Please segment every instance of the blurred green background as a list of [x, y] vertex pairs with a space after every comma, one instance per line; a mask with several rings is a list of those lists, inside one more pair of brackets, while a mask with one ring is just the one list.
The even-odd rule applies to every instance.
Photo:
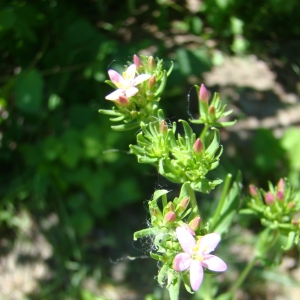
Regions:
[[[110, 109], [111, 103], [103, 99], [112, 89], [102, 81], [107, 80], [107, 70], [112, 67], [118, 70], [132, 60], [133, 54], [153, 55], [164, 59], [166, 68], [174, 61], [174, 70], [169, 79], [161, 105], [170, 121], [197, 116], [197, 95], [192, 86], [204, 82], [211, 92], [219, 91], [223, 100], [234, 112], [233, 118], [240, 120], [234, 127], [220, 131], [225, 150], [219, 170], [221, 176], [241, 169], [245, 187], [251, 182], [265, 188], [268, 180], [276, 182], [283, 176], [289, 177], [294, 187], [299, 188], [300, 153], [299, 108], [300, 74], [300, 2], [296, 0], [279, 0], [247, 1], [231, 0], [143, 1], [139, 0], [111, 1], [100, 0], [76, 1], [56, 0], [9, 1], [1, 0], [0, 21], [0, 157], [1, 161], [0, 184], [0, 251], [1, 299], [78, 299], [82, 300], [111, 299], [167, 299], [153, 278], [157, 273], [156, 263], [145, 257], [152, 246], [148, 240], [136, 245], [132, 240], [133, 232], [146, 226], [146, 202], [157, 188], [168, 188], [176, 195], [179, 188], [158, 177], [155, 170], [145, 165], [138, 165], [135, 158], [128, 153], [128, 145], [134, 142], [136, 132], [112, 132], [107, 116], [97, 114], [99, 108]], [[253, 292], [256, 280], [271, 279], [264, 274], [254, 280], [252, 288], [246, 285], [245, 292], [252, 299], [267, 299], [266, 292]], [[128, 256], [137, 258], [131, 261]]]

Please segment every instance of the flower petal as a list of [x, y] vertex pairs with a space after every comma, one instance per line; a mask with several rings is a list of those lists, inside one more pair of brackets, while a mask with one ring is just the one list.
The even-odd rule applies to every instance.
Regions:
[[117, 87], [121, 87], [125, 85], [124, 79], [119, 73], [115, 71], [110, 69], [109, 71], [108, 69], [108, 74], [110, 78], [110, 79]]
[[211, 233], [201, 237], [201, 238], [199, 242], [200, 247], [199, 248], [199, 253], [202, 253], [207, 254], [213, 251], [217, 246], [221, 239], [221, 237], [219, 233]]
[[221, 272], [226, 271], [227, 267], [226, 263], [221, 259], [218, 257], [214, 255], [207, 254], [206, 256], [205, 254], [203, 261], [202, 260], [202, 265], [206, 268], [212, 271]]
[[131, 64], [124, 73], [124, 77], [126, 81], [131, 81], [129, 82], [133, 81], [133, 80], [135, 76], [136, 70], [136, 66], [135, 64]]
[[183, 271], [189, 268], [191, 264], [191, 258], [190, 254], [186, 253], [180, 253], [176, 255], [174, 261], [174, 269], [177, 271]]
[[127, 97], [131, 97], [135, 95], [138, 91], [138, 89], [134, 87], [128, 87], [130, 88], [126, 89], [126, 95]]
[[190, 280], [191, 286], [194, 291], [197, 291], [199, 288], [202, 282], [203, 278], [203, 269], [200, 261], [196, 260], [194, 260], [191, 262], [190, 271]]
[[118, 89], [116, 90], [105, 97], [106, 100], [110, 100], [114, 101], [120, 98], [118, 97], [125, 94], [125, 89]]
[[176, 235], [181, 246], [184, 251], [189, 254], [192, 254], [193, 250], [192, 248], [196, 245], [196, 242], [194, 238], [190, 232], [186, 229], [183, 227], [180, 226], [176, 228]]
[[139, 84], [143, 82], [144, 81], [148, 80], [151, 76], [150, 74], [142, 74], [140, 75], [133, 79], [135, 80], [132, 81], [132, 85], [134, 85], [134, 86]]

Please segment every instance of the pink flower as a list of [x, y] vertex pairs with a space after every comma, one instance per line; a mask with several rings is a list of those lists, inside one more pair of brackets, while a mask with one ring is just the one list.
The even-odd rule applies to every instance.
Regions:
[[177, 237], [180, 244], [185, 253], [178, 253], [174, 260], [174, 269], [177, 271], [183, 271], [189, 268], [190, 270], [190, 283], [193, 290], [196, 291], [198, 290], [202, 282], [203, 278], [203, 267], [208, 269], [212, 271], [221, 272], [225, 271], [227, 267], [226, 263], [218, 257], [214, 255], [210, 254], [216, 247], [220, 241], [220, 234], [216, 233], [211, 233], [206, 235], [202, 237], [196, 242], [196, 241], [190, 232], [183, 227], [177, 227], [176, 232]]
[[138, 90], [135, 86], [150, 78], [152, 76], [149, 74], [142, 74], [135, 77], [136, 71], [136, 66], [135, 64], [131, 64], [123, 74], [123, 76], [121, 75], [117, 72], [113, 70], [109, 70], [108, 72], [110, 79], [115, 85], [118, 89], [113, 92], [105, 97], [105, 99], [114, 101], [118, 99], [121, 96], [131, 97], [135, 95], [138, 91]]

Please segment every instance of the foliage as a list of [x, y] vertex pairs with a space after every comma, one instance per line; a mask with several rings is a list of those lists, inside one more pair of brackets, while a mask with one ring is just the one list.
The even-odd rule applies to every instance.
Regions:
[[[169, 116], [187, 117], [186, 96], [191, 85], [186, 82], [195, 76], [199, 78], [215, 64], [220, 63], [220, 49], [225, 53], [253, 53], [260, 56], [275, 55], [297, 68], [298, 58], [290, 56], [291, 47], [282, 47], [282, 42], [289, 38], [299, 40], [299, 2], [294, 0], [287, 5], [283, 1], [273, 0], [245, 2], [233, 0], [208, 0], [195, 10], [186, 9], [186, 1], [154, 1], [147, 3], [136, 1], [49, 1], [36, 0], [32, 1], [2, 0], [0, 4], [0, 68], [1, 72], [0, 81], [0, 154], [2, 171], [0, 177], [0, 229], [4, 236], [21, 226], [18, 215], [23, 209], [29, 212], [39, 228], [44, 231], [54, 250], [53, 267], [59, 276], [66, 279], [61, 287], [62, 295], [86, 299], [98, 299], [84, 289], [80, 292], [80, 284], [70, 284], [70, 290], [65, 288], [75, 278], [84, 278], [82, 274], [69, 272], [66, 262], [75, 262], [88, 273], [95, 265], [88, 240], [100, 228], [107, 234], [115, 221], [115, 215], [129, 205], [145, 199], [152, 192], [153, 184], [148, 180], [140, 180], [140, 174], [149, 170], [137, 165], [134, 158], [128, 154], [128, 140], [132, 143], [133, 135], [126, 132], [118, 133], [109, 131], [110, 121], [96, 114], [99, 108], [110, 109], [109, 103], [103, 99], [111, 89], [103, 82], [107, 77], [107, 70], [113, 68], [119, 71], [132, 59], [132, 54], [139, 52], [167, 57], [164, 65], [168, 70], [174, 60], [173, 74], [169, 76], [165, 101], [161, 104]], [[257, 184], [267, 177], [275, 181], [286, 173], [295, 187], [299, 187], [299, 158], [296, 151], [299, 132], [295, 129], [290, 129], [279, 139], [274, 138], [271, 131], [257, 131], [253, 153], [241, 151], [233, 163], [221, 159], [220, 164], [226, 171], [233, 167], [248, 169], [247, 180], [255, 178]], [[42, 222], [52, 214], [58, 215], [59, 224], [50, 230], [42, 229]], [[97, 244], [101, 251], [116, 241], [103, 241]], [[176, 36], [194, 37], [186, 42], [176, 42]], [[249, 154], [253, 159], [243, 160], [243, 153]], [[191, 104], [191, 114], [197, 115], [198, 111]], [[179, 129], [178, 139], [186, 146]], [[161, 171], [166, 172], [166, 166], [161, 164]], [[263, 146], [268, 138], [269, 149]], [[191, 103], [197, 97], [191, 93]], [[278, 173], [278, 160], [282, 168]]]

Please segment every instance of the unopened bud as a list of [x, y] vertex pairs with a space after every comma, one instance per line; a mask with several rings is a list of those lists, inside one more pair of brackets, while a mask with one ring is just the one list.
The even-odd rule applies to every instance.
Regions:
[[166, 206], [164, 208], [164, 212], [169, 212], [170, 211], [174, 212], [175, 211], [175, 207], [173, 203], [174, 202], [168, 202]]
[[272, 205], [274, 201], [274, 196], [271, 192], [267, 192], [265, 196], [265, 201], [267, 205]]
[[138, 71], [139, 69], [139, 68], [143, 66], [141, 59], [135, 54], [134, 53], [133, 60], [133, 61], [137, 69]]
[[284, 191], [284, 180], [285, 179], [281, 178], [278, 183], [277, 185], [278, 189], [278, 191]]
[[156, 216], [154, 217], [161, 218], [162, 216], [162, 214], [159, 208], [157, 208], [153, 207], [152, 209], [151, 207], [151, 215]]
[[199, 92], [199, 100], [203, 102], [208, 102], [209, 98], [209, 93], [208, 91], [204, 85], [205, 84], [201, 84]]
[[154, 56], [149, 56], [148, 61], [148, 66], [151, 71], [155, 69], [155, 61], [153, 57]]
[[197, 138], [197, 139], [194, 144], [193, 147], [194, 151], [196, 154], [200, 154], [202, 152], [203, 148], [203, 144], [201, 140], [199, 139], [201, 138]]
[[188, 224], [184, 223], [184, 227], [194, 236], [195, 236], [195, 233]]
[[190, 200], [188, 196], [187, 196], [179, 202], [176, 208], [176, 212], [179, 214], [183, 213], [186, 209], [188, 207], [189, 201]]
[[176, 214], [172, 211], [171, 211], [167, 213], [164, 218], [167, 223], [172, 223], [174, 222], [176, 218]]
[[289, 202], [291, 203], [288, 203], [287, 207], [290, 209], [294, 207], [295, 205], [295, 203], [293, 202]]
[[164, 121], [166, 120], [162, 120], [160, 124], [159, 131], [161, 134], [166, 134], [168, 130], [168, 127], [166, 122]]
[[299, 221], [294, 219], [290, 222], [294, 225], [297, 226], [299, 223]]
[[116, 104], [117, 103], [123, 106], [128, 106], [130, 105], [130, 101], [129, 101], [128, 97], [124, 96], [125, 95], [120, 95], [118, 99], [116, 100]]
[[148, 86], [150, 89], [155, 85], [156, 81], [156, 77], [154, 76], [155, 75], [151, 76], [148, 82]]
[[200, 216], [195, 217], [193, 220], [192, 219], [189, 223], [190, 228], [194, 231], [197, 231], [199, 229], [201, 224], [201, 220]]
[[284, 198], [284, 192], [280, 190], [278, 190], [276, 194], [276, 198], [279, 200], [283, 200]]
[[214, 106], [209, 106], [208, 111], [208, 112], [210, 115], [214, 115], [216, 110]]
[[249, 185], [249, 192], [252, 197], [256, 197], [258, 194], [256, 187], [253, 185]]

